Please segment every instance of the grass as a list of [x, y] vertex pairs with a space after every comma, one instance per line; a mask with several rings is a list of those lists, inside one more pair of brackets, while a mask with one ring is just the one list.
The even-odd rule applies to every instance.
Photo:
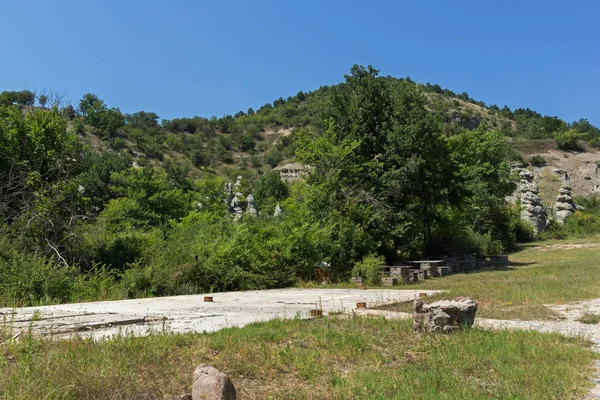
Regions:
[[600, 323], [600, 315], [592, 313], [586, 312], [578, 319], [578, 321], [586, 324], [596, 324]]
[[[556, 240], [531, 244], [519, 251], [510, 255], [510, 265], [503, 269], [487, 270], [432, 279], [407, 287], [413, 289], [435, 289], [446, 291], [431, 299], [449, 299], [460, 296], [472, 297], [479, 303], [478, 316], [490, 318], [531, 320], [536, 319], [554, 319], [560, 316], [547, 308], [543, 304], [561, 304], [600, 297], [600, 265], [597, 261], [600, 247], [562, 248], [574, 244], [588, 244], [600, 241], [596, 238], [586, 238], [581, 240], [560, 241]], [[412, 312], [412, 303], [401, 303], [382, 307], [389, 310]]]
[[0, 397], [7, 399], [162, 399], [165, 395], [190, 393], [192, 372], [197, 364], [208, 363], [229, 374], [241, 399], [540, 399], [579, 399], [588, 389], [592, 362], [596, 356], [582, 340], [533, 332], [465, 330], [453, 335], [414, 335], [409, 321], [390, 321], [379, 318], [351, 317], [308, 320], [271, 321], [207, 334], [156, 334], [145, 338], [119, 337], [104, 341], [82, 340], [56, 341], [26, 337], [17, 342], [6, 332], [0, 355]]

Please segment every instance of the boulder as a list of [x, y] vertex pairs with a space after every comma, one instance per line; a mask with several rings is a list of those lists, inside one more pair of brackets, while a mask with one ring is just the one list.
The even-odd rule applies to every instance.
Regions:
[[235, 400], [237, 395], [236, 390], [234, 386], [227, 375], [221, 372], [215, 368], [206, 364], [201, 364], [194, 371], [192, 391], [192, 400]]
[[466, 297], [460, 297], [453, 300], [443, 300], [428, 304], [419, 299], [414, 301], [413, 330], [420, 332], [430, 332], [451, 333], [456, 331], [461, 327], [472, 327], [477, 309], [477, 304], [473, 299]]

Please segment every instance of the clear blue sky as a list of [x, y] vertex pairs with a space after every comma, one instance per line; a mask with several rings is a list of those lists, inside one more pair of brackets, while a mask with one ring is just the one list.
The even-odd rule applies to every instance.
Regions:
[[87, 92], [95, 93], [110, 106], [119, 106], [123, 112], [153, 111], [163, 118], [190, 116], [222, 116], [262, 105], [273, 100], [341, 81], [353, 64], [374, 65], [383, 74], [440, 84], [457, 92], [467, 91], [475, 99], [512, 108], [527, 107], [572, 121], [583, 117], [600, 126], [600, 2], [596, 1], [379, 1], [140, 1], [37, 1], [0, 0], [0, 90], [43, 89], [65, 93], [75, 103]]

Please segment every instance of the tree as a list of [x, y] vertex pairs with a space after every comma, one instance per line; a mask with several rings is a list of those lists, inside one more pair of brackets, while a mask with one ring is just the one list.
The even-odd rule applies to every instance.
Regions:
[[46, 108], [45, 107], [47, 103], [48, 99], [46, 95], [42, 94], [43, 95], [40, 95], [38, 99], [39, 103], [42, 108]]
[[[124, 126], [125, 120], [123, 116], [118, 108], [113, 108], [109, 109], [104, 102], [95, 95], [88, 93], [82, 99], [79, 104], [79, 110], [85, 118], [85, 121], [93, 127], [103, 136], [107, 138], [111, 138], [116, 136], [120, 128]], [[156, 114], [150, 113], [157, 117]]]
[[308, 196], [312, 211], [319, 219], [327, 219], [340, 212], [367, 232], [373, 243], [381, 243], [380, 251], [393, 256], [396, 251], [413, 254], [421, 253], [440, 207], [454, 203], [459, 199], [454, 164], [441, 134], [441, 129], [425, 108], [425, 100], [417, 86], [403, 81], [392, 87], [371, 67], [354, 66], [342, 85], [335, 89], [329, 114], [330, 118], [324, 132], [315, 134], [308, 131], [300, 132], [297, 153], [300, 159], [313, 167], [307, 179], [313, 194]]
[[289, 196], [289, 190], [287, 184], [282, 180], [279, 172], [272, 170], [263, 175], [256, 183], [253, 191], [259, 211], [263, 211], [268, 214], [272, 214], [277, 203], [283, 202]]

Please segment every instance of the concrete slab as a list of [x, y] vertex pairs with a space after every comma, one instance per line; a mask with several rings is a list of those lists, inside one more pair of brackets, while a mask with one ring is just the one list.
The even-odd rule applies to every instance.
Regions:
[[311, 309], [322, 309], [325, 314], [333, 312], [347, 312], [356, 308], [356, 302], [366, 302], [369, 307], [395, 302], [412, 300], [422, 293], [433, 294], [438, 291], [414, 290], [399, 290], [319, 289], [279, 289], [273, 290], [212, 293], [213, 302], [204, 302], [205, 294], [156, 298], [69, 304], [12, 309], [6, 308], [0, 310], [0, 319], [4, 319], [5, 328], [10, 328], [13, 335], [19, 335], [31, 328], [34, 333], [43, 335], [70, 336], [74, 334], [96, 338], [110, 337], [120, 333], [142, 336], [158, 331], [165, 330], [171, 332], [209, 332], [228, 327], [241, 327], [251, 323], [279, 318], [309, 318]]

